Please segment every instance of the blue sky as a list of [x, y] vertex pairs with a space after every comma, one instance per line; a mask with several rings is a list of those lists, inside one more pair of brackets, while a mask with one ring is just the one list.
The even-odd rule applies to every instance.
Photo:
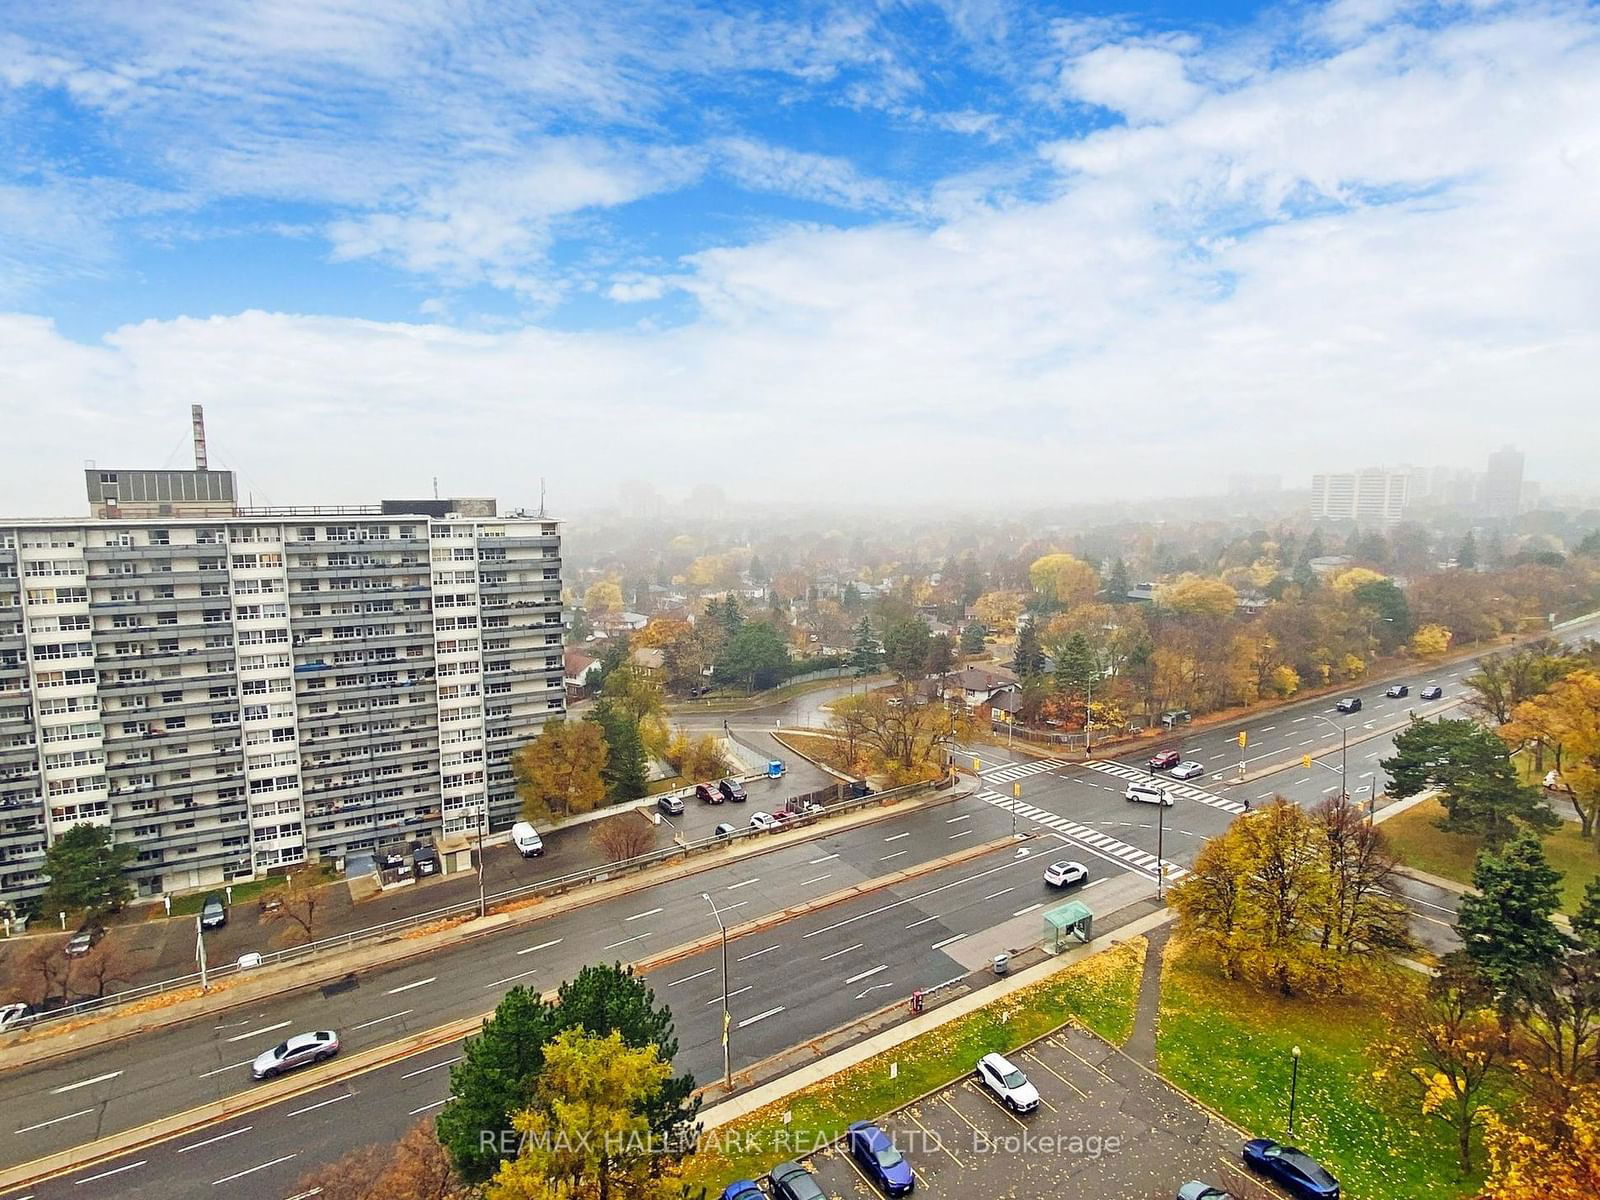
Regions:
[[[1090, 7], [967, 0], [841, 4], [342, 2], [172, 3], [13, 5], [0, 15], [0, 415], [36, 448], [5, 500], [13, 511], [74, 511], [71, 471], [84, 457], [165, 459], [190, 401], [206, 402], [217, 442], [277, 502], [405, 492], [435, 473], [459, 490], [526, 499], [539, 473], [573, 506], [602, 500], [626, 477], [683, 486], [698, 455], [773, 501], [843, 488], [867, 500], [960, 501], [929, 487], [907, 445], [1004, 465], [991, 488], [997, 502], [1212, 490], [1229, 470], [1279, 469], [1293, 486], [1314, 470], [1401, 461], [1474, 463], [1503, 440], [1526, 444], [1533, 469], [1558, 486], [1583, 484], [1585, 465], [1565, 434], [1593, 406], [1598, 367], [1600, 23], [1588, 5], [1342, 1], [1331, 5]], [[1139, 456], [1145, 477], [1135, 484], [1106, 444]], [[752, 461], [751, 445], [781, 446], [776, 461]]]

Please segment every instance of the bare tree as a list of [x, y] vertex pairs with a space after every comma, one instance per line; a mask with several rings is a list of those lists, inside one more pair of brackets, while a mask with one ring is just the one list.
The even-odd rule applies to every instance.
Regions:
[[132, 965], [126, 952], [111, 938], [106, 938], [97, 944], [84, 956], [76, 960], [67, 960], [70, 973], [66, 982], [76, 1000], [103, 998], [110, 991], [119, 990], [112, 985], [127, 983], [132, 976]]
[[18, 960], [15, 976], [15, 989], [19, 998], [37, 1009], [47, 1008], [55, 999], [65, 1000], [72, 963], [62, 952], [66, 939], [53, 937], [41, 939]]
[[316, 922], [321, 900], [320, 890], [312, 881], [312, 876], [302, 869], [286, 875], [282, 885], [264, 893], [261, 898], [262, 923], [283, 928], [291, 938], [297, 930], [301, 945], [315, 941]]
[[1313, 809], [1327, 874], [1322, 900], [1321, 948], [1345, 955], [1410, 950], [1409, 914], [1402, 903], [1393, 898], [1392, 880], [1396, 861], [1381, 830], [1365, 819], [1358, 806], [1336, 797]]
[[591, 840], [609, 862], [619, 862], [638, 857], [654, 847], [655, 839], [654, 829], [636, 814], [620, 814], [597, 821], [591, 834]]

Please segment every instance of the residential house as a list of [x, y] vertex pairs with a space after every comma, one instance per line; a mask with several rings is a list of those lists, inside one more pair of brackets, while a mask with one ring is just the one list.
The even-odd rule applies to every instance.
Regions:
[[579, 699], [585, 696], [590, 685], [600, 670], [601, 665], [598, 659], [579, 650], [570, 648], [564, 651], [564, 680], [569, 701]]

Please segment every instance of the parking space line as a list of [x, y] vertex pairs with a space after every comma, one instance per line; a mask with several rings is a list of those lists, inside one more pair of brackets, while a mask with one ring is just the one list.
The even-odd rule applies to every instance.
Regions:
[[[1024, 1129], [1029, 1127], [1014, 1112], [987, 1089], [967, 1079], [962, 1085], [966, 1089], [977, 1092], [987, 1101]], [[953, 1112], [982, 1136], [987, 1136], [986, 1132], [960, 1112], [946, 1096], [942, 1097]]]
[[[923, 1131], [933, 1145], [945, 1153], [964, 1171], [965, 1165], [961, 1158], [957, 1155], [944, 1144], [944, 1140], [936, 1135], [908, 1109], [903, 1113]], [[915, 1175], [915, 1167], [912, 1171]]]
[[1023, 1056], [1055, 1077], [1077, 1094], [1081, 1099], [1088, 1100], [1088, 1094], [1071, 1081], [1052, 1068], [1040, 1059], [1031, 1051], [1023, 1051]]
[[1112, 1077], [1099, 1067], [1091, 1063], [1062, 1042], [1052, 1039], [1048, 1039], [1049, 1043], [1067, 1053], [1100, 1076], [1108, 1082], [1116, 1083]]

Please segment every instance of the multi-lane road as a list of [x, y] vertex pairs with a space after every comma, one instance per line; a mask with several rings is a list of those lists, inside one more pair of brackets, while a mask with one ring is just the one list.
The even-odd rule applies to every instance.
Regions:
[[[924, 989], [965, 976], [998, 952], [1038, 942], [1041, 908], [1062, 897], [1042, 884], [1042, 868], [1054, 858], [1081, 860], [1092, 874], [1080, 897], [1104, 915], [1151, 897], [1156, 882], [1157, 812], [1122, 799], [1127, 780], [1144, 776], [1149, 743], [1136, 752], [1071, 764], [976, 748], [982, 766], [971, 796], [801, 842], [717, 866], [362, 975], [352, 986], [304, 991], [125, 1041], [94, 1047], [0, 1076], [0, 1106], [12, 1123], [0, 1132], [0, 1165], [14, 1165], [252, 1089], [246, 1063], [290, 1032], [338, 1028], [350, 1053], [487, 1011], [514, 983], [549, 989], [592, 960], [647, 960], [716, 931], [707, 894], [731, 924], [771, 916], [761, 929], [730, 944], [728, 981], [735, 1071]], [[90, 1184], [126, 1197], [289, 1196], [301, 1172], [359, 1145], [386, 1140], [445, 1102], [456, 1043], [325, 1086], [175, 1139], [99, 1162], [11, 1196], [81, 1196]], [[1377, 765], [1413, 708], [1422, 717], [1454, 713], [1467, 663], [1412, 680], [1412, 697], [1385, 701], [1383, 680], [1355, 690], [1364, 708], [1348, 718], [1333, 712], [1333, 698], [1282, 707], [1240, 725], [1178, 734], [1172, 745], [1207, 768], [1203, 777], [1170, 786], [1177, 803], [1162, 814], [1161, 853], [1177, 878], [1204, 839], [1221, 831], [1245, 807], [1279, 794], [1310, 804], [1339, 789], [1340, 735], [1347, 737], [1347, 789], [1358, 798], [1383, 782]], [[677, 958], [647, 976], [672, 1009], [680, 1039], [679, 1064], [707, 1082], [721, 1074], [721, 956], [711, 949]], [[1448, 945], [1453, 897], [1408, 881], [1402, 891], [1425, 942]], [[819, 908], [822, 897], [992, 841], [1002, 842], [982, 855]], [[1441, 701], [1419, 705], [1415, 692], [1428, 681], [1445, 688]], [[785, 911], [809, 902], [812, 911], [785, 918]], [[1013, 824], [1027, 839], [1010, 842]]]

